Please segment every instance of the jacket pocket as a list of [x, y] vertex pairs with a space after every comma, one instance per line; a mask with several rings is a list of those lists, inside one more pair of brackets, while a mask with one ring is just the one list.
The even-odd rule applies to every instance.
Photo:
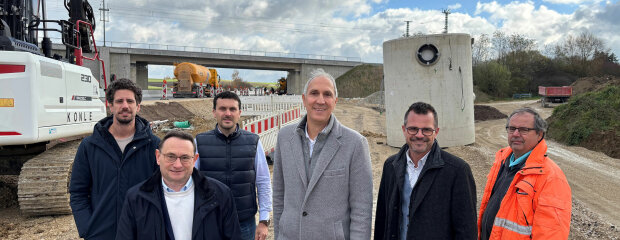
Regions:
[[334, 223], [334, 228], [335, 238], [333, 239], [340, 240], [345, 240], [344, 230], [343, 228], [342, 221], [338, 221]]
[[[517, 203], [519, 207], [518, 206], [518, 211], [516, 218], [519, 225], [527, 226], [531, 227], [533, 224], [534, 211], [533, 204], [533, 200], [535, 191], [532, 185], [526, 181], [519, 181], [515, 186]], [[530, 232], [531, 235], [531, 229]]]
[[346, 171], [346, 168], [341, 168], [339, 169], [334, 169], [326, 170], [323, 172], [323, 176], [335, 176], [333, 177], [341, 176], [345, 175]]

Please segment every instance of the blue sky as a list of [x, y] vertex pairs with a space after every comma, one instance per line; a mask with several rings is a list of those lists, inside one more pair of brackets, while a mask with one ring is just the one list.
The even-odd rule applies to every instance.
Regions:
[[[411, 20], [410, 33], [433, 34], [441, 33], [444, 25], [444, 17], [440, 10], [448, 8], [452, 11], [449, 17], [449, 32], [470, 34], [475, 38], [482, 34], [492, 35], [497, 30], [510, 34], [517, 33], [533, 39], [540, 50], [562, 41], [569, 35], [575, 36], [586, 31], [603, 40], [608, 48], [618, 56], [620, 52], [620, 36], [617, 25], [620, 20], [620, 3], [616, 0], [599, 0], [489, 1], [367, 0], [312, 1], [304, 0], [196, 0], [173, 1], [165, 0], [107, 0], [106, 4], [110, 10], [109, 21], [106, 25], [106, 37], [108, 41], [143, 43], [288, 53], [297, 53], [353, 57], [359, 57], [363, 62], [382, 63], [382, 45], [384, 41], [401, 37], [405, 31], [405, 20]], [[241, 77], [248, 81], [268, 82], [286, 76], [286, 72], [260, 71], [238, 69]], [[68, 18], [60, 0], [47, 0], [50, 18]], [[149, 77], [159, 78], [172, 75], [172, 67], [150, 65]], [[229, 79], [234, 69], [219, 69], [223, 79]], [[95, 36], [97, 40], [103, 40], [103, 25], [100, 21]], [[103, 0], [90, 0], [94, 10], [100, 8]], [[97, 10], [96, 17], [101, 18]]]

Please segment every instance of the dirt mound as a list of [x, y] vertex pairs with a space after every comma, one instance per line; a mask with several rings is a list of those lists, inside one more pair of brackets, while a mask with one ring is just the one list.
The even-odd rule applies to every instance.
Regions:
[[376, 104], [383, 105], [385, 101], [384, 100], [384, 91], [378, 91], [376, 92], [371, 94], [364, 98], [360, 101], [361, 103], [370, 104]]
[[559, 106], [554, 109], [552, 116], [547, 119], [549, 125], [548, 136], [553, 139], [568, 145], [574, 145], [581, 146], [596, 151], [600, 151], [614, 158], [620, 158], [620, 145], [617, 144], [620, 139], [620, 104], [620, 86], [608, 86], [600, 90], [589, 92], [572, 97], [568, 103]]
[[338, 87], [338, 91], [339, 97], [348, 98], [353, 98], [364, 97], [381, 90], [381, 85], [383, 78], [383, 66], [378, 64], [363, 64], [355, 67], [336, 79], [336, 83]]
[[591, 77], [586, 77], [580, 78], [570, 85], [573, 87], [573, 95], [580, 94], [587, 92], [596, 91], [612, 85], [620, 85], [620, 77], [608, 75], [607, 76]]
[[508, 116], [504, 114], [497, 109], [493, 107], [484, 105], [474, 105], [474, 115], [475, 121], [482, 121], [500, 119], [504, 119]]
[[620, 143], [620, 132], [616, 133], [616, 130], [612, 130], [602, 131], [591, 134], [579, 145], [586, 148], [591, 150], [603, 152], [610, 157], [620, 159], [620, 146], [617, 144]]
[[164, 120], [174, 120], [172, 119], [181, 120], [186, 120], [195, 116], [195, 114], [191, 112], [178, 102], [171, 102], [167, 103], [161, 102], [156, 102], [152, 105], [142, 105], [140, 110], [139, 115], [149, 121]]
[[385, 135], [381, 133], [377, 133], [365, 130], [363, 130], [360, 134], [366, 137], [384, 138], [386, 137]]

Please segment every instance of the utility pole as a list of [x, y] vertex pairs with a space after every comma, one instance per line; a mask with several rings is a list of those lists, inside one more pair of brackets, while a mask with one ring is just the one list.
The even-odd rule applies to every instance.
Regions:
[[447, 34], [448, 32], [448, 16], [450, 13], [450, 9], [445, 9], [441, 12], [445, 14], [445, 23], [444, 32], [442, 33]]
[[104, 43], [103, 45], [105, 48], [106, 44], [106, 30], [105, 23], [109, 21], [107, 14], [106, 14], [109, 10], [109, 8], [106, 8], [105, 1], [106, 0], [103, 0], [102, 2], [102, 6], [103, 7], [99, 8], [100, 12], [100, 18], [103, 23], [103, 31]]
[[406, 32], [405, 37], [409, 37], [410, 36], [409, 33], [409, 26], [411, 21], [405, 21], [406, 23]]

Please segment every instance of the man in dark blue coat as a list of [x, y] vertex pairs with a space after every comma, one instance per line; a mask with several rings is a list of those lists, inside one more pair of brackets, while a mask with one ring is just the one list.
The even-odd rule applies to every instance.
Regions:
[[151, 178], [133, 187], [128, 191], [119, 222], [116, 238], [117, 240], [144, 239], [152, 240], [161, 239], [210, 239], [214, 240], [227, 239], [241, 239], [238, 219], [233, 196], [229, 188], [221, 182], [202, 175], [193, 166], [199, 155], [195, 151], [196, 147], [190, 134], [177, 131], [171, 131], [164, 137], [158, 150], [156, 150], [157, 162], [160, 167]]
[[474, 179], [470, 167], [465, 161], [442, 150], [435, 139], [439, 131], [437, 114], [435, 110], [430, 104], [418, 102], [411, 105], [405, 114], [404, 123], [402, 130], [407, 142], [397, 154], [390, 157], [385, 161], [378, 195], [375, 222], [374, 240], [402, 239], [477, 239], [476, 196]]
[[112, 115], [101, 120], [94, 127], [93, 134], [82, 141], [75, 156], [70, 183], [70, 203], [78, 231], [80, 237], [87, 239], [114, 239], [117, 226], [117, 221], [121, 211], [126, 192], [129, 188], [150, 177], [157, 167], [155, 153], [160, 141], [151, 131], [148, 121], [138, 116], [142, 97], [141, 89], [128, 79], [119, 79], [109, 86], [106, 93], [106, 99], [109, 103]]

